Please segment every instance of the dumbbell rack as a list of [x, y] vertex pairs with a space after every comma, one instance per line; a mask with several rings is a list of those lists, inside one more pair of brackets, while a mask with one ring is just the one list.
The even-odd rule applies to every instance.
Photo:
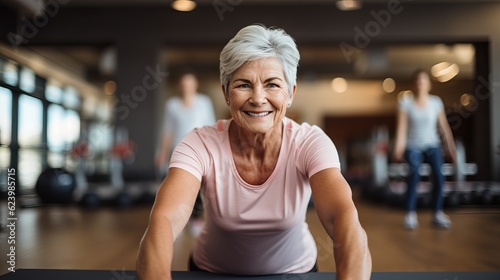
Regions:
[[[445, 205], [449, 207], [454, 207], [458, 205], [465, 205], [478, 203], [481, 204], [492, 204], [494, 194], [491, 190], [490, 185], [484, 182], [470, 181], [464, 181], [465, 176], [475, 175], [477, 172], [477, 165], [474, 163], [463, 163], [460, 166], [448, 163], [444, 163], [441, 169], [442, 174], [446, 177], [454, 177], [455, 181], [446, 181], [444, 185], [443, 195], [445, 200]], [[406, 190], [406, 183], [404, 179], [409, 174], [409, 168], [407, 163], [391, 163], [388, 168], [388, 191], [390, 196], [398, 202], [401, 202], [402, 198], [405, 194]], [[432, 189], [432, 183], [428, 181], [420, 181], [417, 186], [417, 193], [419, 205], [425, 207], [429, 206], [431, 202], [431, 198], [430, 194]], [[423, 163], [419, 168], [419, 173], [421, 177], [429, 177], [431, 174], [431, 168], [429, 164]], [[460, 171], [456, 170], [460, 167]]]
[[[465, 150], [462, 141], [456, 140], [456, 159], [454, 164], [448, 163], [443, 164], [441, 170], [443, 174], [447, 179], [444, 186], [443, 195], [445, 199], [445, 206], [452, 207], [459, 205], [487, 205], [496, 204], [500, 205], [500, 182], [471, 181], [467, 181], [465, 177], [477, 174], [478, 166], [474, 163], [466, 163]], [[409, 172], [408, 164], [404, 163], [389, 163], [389, 135], [386, 127], [382, 126], [373, 130], [372, 135], [372, 148], [373, 152], [372, 165], [372, 183], [364, 188], [364, 195], [369, 198], [398, 206], [402, 206], [406, 191], [406, 183], [405, 179]], [[417, 186], [418, 205], [426, 207], [430, 205], [431, 199], [432, 183], [427, 181], [421, 181]], [[419, 173], [421, 177], [428, 178], [431, 174], [431, 166], [427, 163], [422, 163], [419, 168]]]

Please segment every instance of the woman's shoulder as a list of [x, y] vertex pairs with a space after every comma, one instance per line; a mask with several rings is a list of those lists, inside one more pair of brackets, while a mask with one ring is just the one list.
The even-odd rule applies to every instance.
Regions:
[[434, 94], [430, 95], [429, 96], [429, 100], [431, 100], [433, 102], [442, 102], [442, 99], [437, 95], [432, 95]]
[[429, 95], [429, 101], [434, 105], [440, 108], [443, 107], [443, 102], [441, 98], [439, 96], [435, 95]]
[[404, 95], [399, 98], [398, 99], [397, 101], [400, 108], [404, 108], [411, 107], [414, 102], [413, 102], [414, 100], [412, 95]]
[[198, 93], [197, 95], [197, 99], [201, 102], [206, 104], [208, 104], [206, 103], [211, 104], [212, 102], [211, 98], [206, 94], [202, 93]]
[[181, 102], [181, 98], [178, 96], [173, 96], [169, 98], [168, 98], [166, 102], [166, 106], [170, 108], [175, 107], [173, 108], [180, 106], [182, 101]]
[[287, 118], [285, 118], [284, 124], [290, 138], [295, 140], [302, 139], [306, 138], [312, 135], [319, 135], [323, 134], [326, 135], [320, 127], [316, 125], [312, 125], [306, 122], [299, 123], [291, 119]]

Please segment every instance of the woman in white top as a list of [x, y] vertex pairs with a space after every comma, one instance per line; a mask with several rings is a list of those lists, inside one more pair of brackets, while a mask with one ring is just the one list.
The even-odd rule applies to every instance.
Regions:
[[178, 82], [179, 96], [174, 96], [168, 99], [165, 105], [164, 116], [164, 124], [160, 150], [157, 156], [156, 161], [157, 166], [161, 167], [167, 164], [172, 152], [175, 147], [185, 135], [193, 129], [208, 125], [214, 124], [216, 120], [211, 99], [207, 95], [198, 93], [198, 81], [194, 72], [186, 71], [181, 74]]
[[[174, 96], [168, 99], [165, 106], [163, 134], [162, 134], [160, 150], [156, 158], [156, 164], [162, 174], [168, 166], [168, 162], [174, 149], [181, 139], [192, 130], [207, 125], [214, 124], [216, 120], [211, 98], [204, 94], [198, 93], [198, 80], [194, 72], [188, 70], [181, 73], [178, 83], [179, 96]], [[203, 210], [202, 199], [198, 196], [193, 210], [190, 228], [193, 235], [197, 235], [201, 229], [202, 223], [201, 217]]]
[[416, 189], [420, 178], [418, 169], [424, 159], [429, 163], [432, 169], [433, 181], [433, 207], [434, 213], [433, 224], [438, 227], [448, 229], [451, 225], [451, 220], [442, 212], [443, 202], [443, 193], [444, 177], [441, 171], [443, 160], [439, 131], [443, 135], [452, 160], [455, 161], [455, 146], [453, 136], [444, 111], [443, 103], [438, 96], [430, 95], [431, 83], [428, 73], [422, 70], [416, 70], [412, 76], [413, 86], [413, 97], [402, 98], [399, 103], [399, 109], [397, 115], [397, 121], [396, 140], [394, 152], [394, 160], [400, 162], [405, 159], [411, 169], [407, 179], [407, 193], [406, 208], [408, 212], [404, 221], [405, 227], [412, 230], [418, 227], [418, 222], [416, 212], [416, 202], [417, 196]]

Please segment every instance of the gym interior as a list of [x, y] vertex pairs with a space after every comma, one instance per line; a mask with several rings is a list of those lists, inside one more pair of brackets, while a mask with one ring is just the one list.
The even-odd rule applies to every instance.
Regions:
[[[217, 119], [228, 118], [229, 112], [222, 94], [219, 77], [219, 53], [226, 43], [242, 27], [255, 23], [282, 28], [295, 39], [301, 55], [297, 77], [297, 91], [294, 102], [287, 112], [288, 118], [319, 126], [332, 139], [339, 153], [343, 174], [352, 188], [361, 223], [367, 232], [374, 271], [500, 271], [500, 63], [499, 0], [434, 1], [372, 0], [348, 1], [319, 0], [267, 1], [196, 0], [192, 11], [174, 10], [175, 1], [165, 0], [0, 0], [0, 244], [0, 275], [9, 272], [9, 268], [134, 270], [140, 240], [146, 228], [155, 193], [165, 173], [154, 165], [160, 143], [165, 101], [176, 94], [176, 78], [187, 66], [198, 74], [200, 92], [211, 98]], [[445, 211], [454, 223], [448, 231], [431, 227], [429, 169], [422, 165], [418, 202], [420, 229], [413, 231], [404, 230], [403, 223], [406, 167], [392, 161], [398, 100], [411, 94], [411, 75], [418, 68], [431, 73], [433, 93], [443, 100], [447, 118], [457, 145], [457, 160], [453, 164], [445, 154]], [[331, 241], [318, 220], [312, 203], [306, 219], [317, 245], [319, 271], [336, 271]], [[176, 242], [173, 270], [187, 270], [188, 259], [195, 236], [186, 228]]]

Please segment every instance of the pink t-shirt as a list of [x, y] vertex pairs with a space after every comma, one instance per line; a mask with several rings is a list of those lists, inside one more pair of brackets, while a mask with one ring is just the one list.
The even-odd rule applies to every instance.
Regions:
[[231, 120], [220, 120], [214, 125], [197, 129], [188, 134], [176, 148], [170, 162], [170, 167], [181, 168], [191, 173], [201, 181], [201, 191], [205, 212], [205, 226], [195, 244], [193, 251], [193, 259], [198, 267], [211, 272], [248, 275], [258, 275], [284, 273], [303, 273], [309, 271], [314, 266], [317, 256], [316, 244], [305, 221], [306, 212], [311, 196], [309, 177], [326, 168], [341, 168], [336, 148], [330, 139], [320, 128], [305, 123], [300, 125], [288, 118], [283, 118], [284, 130], [282, 143], [276, 168], [266, 182], [261, 185], [250, 185], [239, 176], [233, 159], [228, 136], [228, 130]]

